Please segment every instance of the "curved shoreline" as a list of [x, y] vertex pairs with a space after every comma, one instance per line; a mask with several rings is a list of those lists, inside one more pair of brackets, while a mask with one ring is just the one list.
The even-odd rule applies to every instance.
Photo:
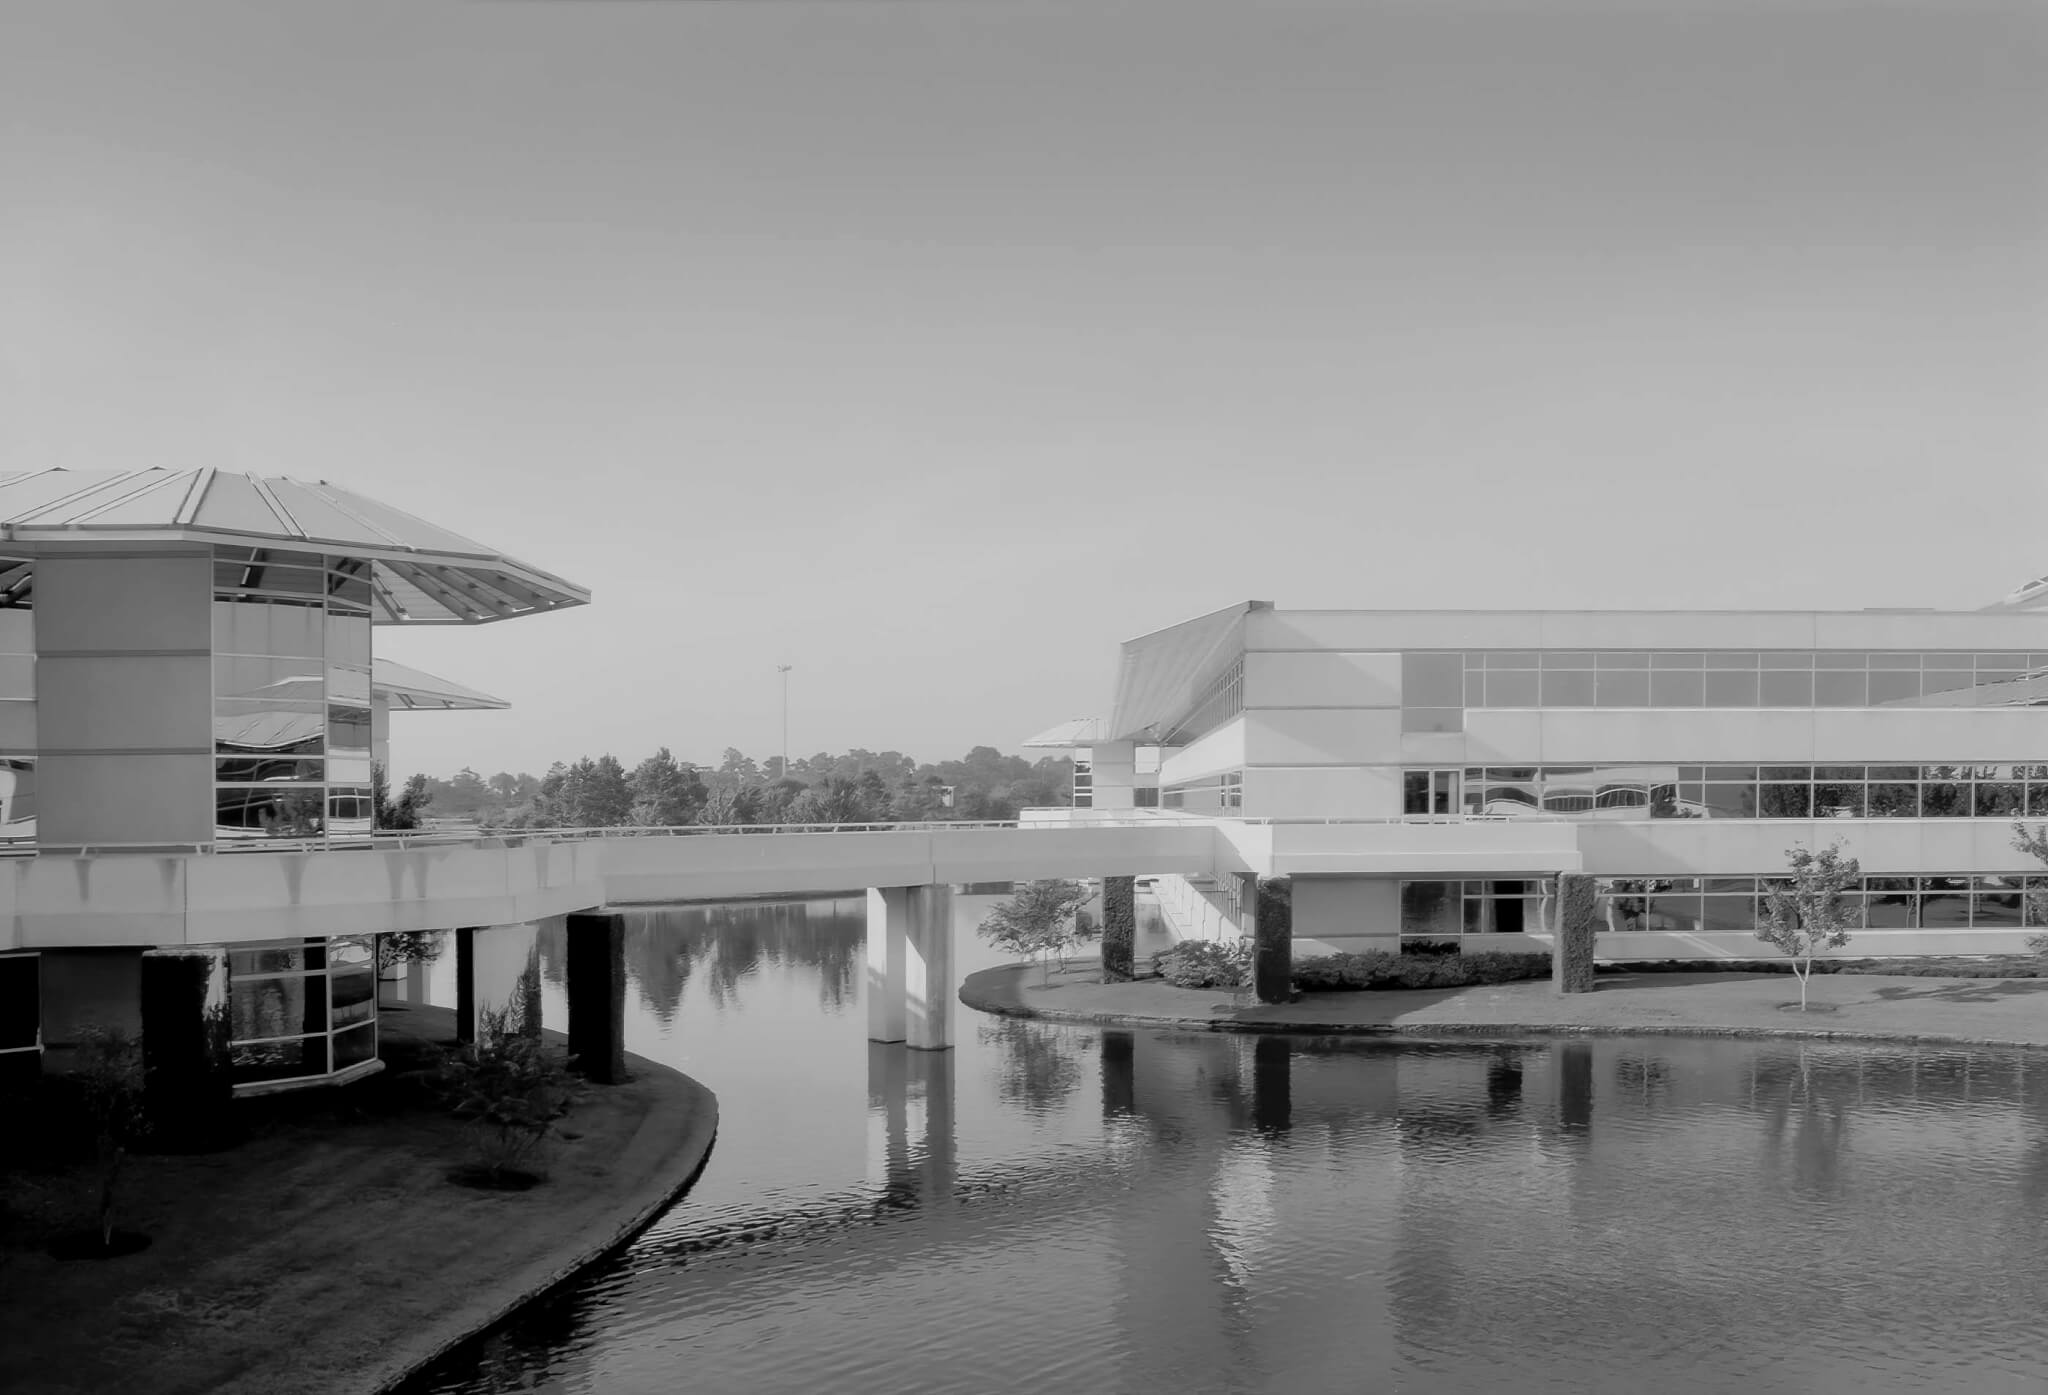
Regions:
[[[1914, 1029], [1865, 1021], [1856, 1026], [1821, 1027], [1752, 1020], [1782, 1010], [1774, 1000], [1788, 992], [1783, 975], [1652, 975], [1604, 980], [1605, 991], [1563, 998], [1546, 981], [1445, 990], [1391, 990], [1313, 994], [1284, 1005], [1217, 1003], [1218, 990], [1179, 989], [1151, 980], [1111, 986], [1076, 979], [1096, 973], [1094, 964], [1075, 965], [1048, 987], [1029, 981], [1041, 972], [1029, 963], [982, 970], [964, 979], [958, 997], [965, 1006], [994, 1015], [1078, 1025], [1188, 1031], [1427, 1040], [1648, 1036], [1937, 1046], [2006, 1050], [2048, 1050], [2048, 985], [2015, 993], [1997, 986], [2013, 980], [1943, 980], [1848, 976], [1813, 981], [1816, 1015], [1854, 1009], [1858, 1018], [1912, 1012]], [[2039, 1002], [2017, 1001], [2039, 992]]]
[[363, 1372], [364, 1382], [350, 1388], [389, 1395], [442, 1359], [489, 1334], [523, 1308], [578, 1280], [586, 1270], [624, 1249], [691, 1188], [707, 1165], [717, 1136], [718, 1102], [710, 1089], [680, 1071], [628, 1053], [629, 1085], [659, 1079], [681, 1098], [667, 1102], [670, 1110], [681, 1109], [685, 1131], [668, 1156], [670, 1160], [621, 1196], [610, 1219], [593, 1238], [571, 1250], [540, 1256], [510, 1275], [472, 1290], [462, 1309], [435, 1324], [433, 1329], [394, 1341], [381, 1360]]

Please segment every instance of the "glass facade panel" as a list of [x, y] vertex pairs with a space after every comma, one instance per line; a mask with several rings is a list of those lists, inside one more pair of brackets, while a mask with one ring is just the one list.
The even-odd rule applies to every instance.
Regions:
[[1651, 678], [1651, 705], [1655, 707], [1700, 707], [1705, 705], [1704, 692], [1704, 675], [1697, 670], [1678, 671], [1653, 671]]
[[1812, 707], [1814, 694], [1813, 679], [1811, 672], [1797, 671], [1766, 670], [1760, 674], [1759, 701], [1761, 707]]
[[1650, 674], [1645, 671], [1617, 670], [1609, 671], [1604, 668], [1596, 675], [1596, 705], [1602, 707], [1641, 708], [1649, 706], [1650, 688]]
[[1541, 691], [1541, 705], [1548, 707], [1590, 707], [1595, 705], [1595, 673], [1588, 671], [1547, 671], [1542, 674]]
[[232, 1068], [237, 1085], [315, 1079], [376, 1056], [376, 988], [371, 937], [345, 937], [329, 941], [301, 940], [232, 948], [228, 953], [228, 1005]]
[[1755, 671], [1721, 671], [1709, 670], [1704, 675], [1704, 705], [1711, 707], [1755, 708], [1759, 701], [1759, 674]]
[[1485, 675], [1485, 705], [1494, 708], [1523, 708], [1539, 706], [1539, 675], [1533, 671], [1489, 671]]
[[1460, 933], [1463, 925], [1460, 884], [1455, 882], [1425, 881], [1400, 883], [1401, 918], [1400, 933], [1405, 936], [1454, 937]]
[[1463, 656], [1456, 653], [1404, 653], [1402, 657], [1402, 701], [1404, 708], [1434, 709], [1463, 706], [1465, 702]]

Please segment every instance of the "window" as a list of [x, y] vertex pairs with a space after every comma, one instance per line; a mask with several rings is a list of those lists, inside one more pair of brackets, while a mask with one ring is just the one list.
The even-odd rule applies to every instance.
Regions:
[[1418, 652], [1403, 655], [1404, 708], [1412, 714], [1403, 723], [1407, 731], [1459, 730], [1445, 714], [1461, 708], [1582, 707], [1729, 708], [2048, 705], [2048, 653], [1830, 651], [1514, 651]]
[[316, 1079], [374, 1058], [378, 1039], [373, 939], [365, 936], [320, 940], [294, 940], [254, 946], [236, 946], [228, 952], [228, 993], [231, 1070], [237, 1086]]
[[1465, 656], [1459, 653], [1403, 653], [1402, 658], [1402, 684], [1403, 732], [1462, 731], [1468, 685], [1465, 669]]

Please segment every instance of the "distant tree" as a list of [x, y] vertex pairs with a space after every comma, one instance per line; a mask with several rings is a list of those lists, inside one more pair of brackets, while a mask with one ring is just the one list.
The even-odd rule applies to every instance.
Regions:
[[650, 826], [676, 826], [693, 822], [705, 802], [706, 792], [703, 782], [694, 770], [680, 765], [664, 745], [635, 769], [629, 781], [632, 795], [631, 822]]
[[747, 826], [763, 823], [763, 794], [758, 786], [727, 783], [721, 778], [711, 785], [697, 819], [698, 823], [714, 826]]
[[143, 1107], [145, 1082], [140, 1042], [118, 1030], [87, 1025], [79, 1029], [74, 1075], [80, 1097], [95, 1132], [98, 1170], [97, 1240], [101, 1253], [112, 1251], [115, 1239], [115, 1210], [117, 1191], [127, 1153], [148, 1129]]
[[573, 808], [576, 825], [583, 827], [595, 828], [620, 826], [630, 822], [634, 805], [634, 794], [623, 766], [614, 755], [607, 753], [593, 760], [586, 757], [573, 767], [578, 773]]
[[735, 748], [726, 748], [722, 754], [721, 763], [716, 773], [730, 784], [758, 784], [762, 778], [759, 767], [754, 760]]
[[490, 801], [491, 791], [483, 779], [475, 770], [465, 767], [457, 772], [444, 788], [436, 791], [435, 803], [450, 815], [458, 817], [473, 816], [483, 810]]
[[861, 821], [884, 821], [890, 817], [891, 796], [882, 774], [876, 769], [871, 767], [861, 771], [857, 781], [860, 799]]
[[1063, 969], [1067, 952], [1099, 930], [1080, 921], [1079, 913], [1091, 894], [1081, 883], [1064, 880], [1040, 880], [1022, 884], [1011, 897], [994, 907], [978, 926], [978, 932], [1000, 950], [1022, 957], [1039, 956], [1047, 983], [1052, 960], [1057, 958]]
[[1802, 1012], [1807, 1008], [1807, 992], [1814, 960], [1821, 952], [1849, 944], [1852, 904], [1844, 893], [1860, 884], [1862, 874], [1857, 859], [1841, 857], [1839, 845], [1831, 845], [1818, 853], [1805, 849], [1788, 850], [1791, 874], [1788, 879], [1770, 881], [1766, 886], [1766, 917], [1756, 934], [1791, 959], [1800, 984]]
[[409, 777], [400, 795], [394, 800], [391, 795], [383, 764], [372, 762], [372, 797], [375, 828], [380, 831], [399, 831], [419, 829], [424, 825], [425, 811], [434, 800], [427, 788], [427, 777], [417, 773]]

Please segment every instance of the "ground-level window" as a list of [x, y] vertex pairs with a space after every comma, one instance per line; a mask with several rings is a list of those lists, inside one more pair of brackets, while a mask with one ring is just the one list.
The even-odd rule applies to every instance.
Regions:
[[1449, 881], [1409, 881], [1400, 883], [1401, 935], [1418, 939], [1448, 938], [1473, 934], [1513, 934], [1544, 930], [1548, 925], [1555, 888], [1554, 879], [1494, 879]]
[[[2016, 930], [2048, 923], [2034, 903], [2048, 894], [2048, 876], [1923, 875], [1898, 877], [1867, 876], [1844, 896], [1850, 928]], [[1753, 932], [1765, 916], [1764, 891], [1771, 877], [1726, 877], [1722, 878], [1604, 878], [1595, 883], [1605, 928], [1614, 931]]]
[[377, 1023], [373, 941], [371, 936], [303, 939], [233, 947], [228, 950], [231, 1057], [235, 1084], [246, 1085], [315, 1079], [341, 1072], [377, 1057]]
[[0, 954], [0, 1058], [41, 1054], [41, 1026], [40, 956], [34, 953]]

